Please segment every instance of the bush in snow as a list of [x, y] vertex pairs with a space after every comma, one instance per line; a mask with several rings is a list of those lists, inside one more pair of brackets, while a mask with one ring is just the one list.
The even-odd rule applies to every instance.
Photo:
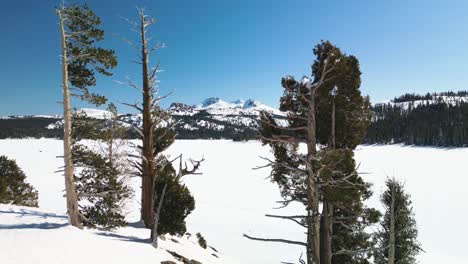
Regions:
[[196, 234], [198, 241], [199, 245], [203, 248], [206, 249], [207, 247], [207, 243], [205, 239], [201, 234], [202, 233], [198, 233]]
[[23, 171], [19, 167], [14, 160], [10, 160], [4, 156], [0, 156], [0, 203], [12, 204], [17, 205], [34, 207], [38, 207], [38, 192], [29, 184], [25, 182], [26, 176]]
[[[158, 234], [162, 234], [181, 235], [185, 234], [187, 230], [186, 226], [185, 219], [195, 208], [195, 201], [189, 190], [180, 180], [177, 176], [176, 172], [171, 163], [167, 163], [163, 168], [159, 167], [159, 174], [155, 181], [155, 193], [157, 194], [155, 203], [155, 207], [159, 205], [161, 197], [163, 198], [163, 201], [159, 215]], [[165, 185], [166, 187], [164, 196], [162, 195]], [[165, 164], [165, 162], [158, 162], [158, 165]]]

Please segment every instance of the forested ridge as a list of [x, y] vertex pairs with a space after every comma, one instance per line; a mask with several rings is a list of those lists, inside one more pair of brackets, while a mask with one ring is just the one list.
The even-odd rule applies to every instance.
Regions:
[[[429, 93], [422, 95], [410, 93], [397, 97], [387, 103], [375, 104], [371, 106], [373, 117], [362, 143], [369, 144], [382, 144], [401, 143], [411, 145], [464, 147], [468, 145], [468, 90], [455, 92]], [[194, 115], [172, 115], [177, 124], [172, 129], [176, 133], [176, 139], [217, 139], [252, 140], [257, 138], [257, 127], [245, 125], [219, 120], [207, 113], [201, 112]], [[61, 128], [47, 127], [61, 121], [61, 119], [37, 116], [11, 117], [0, 119], [0, 139], [11, 138], [63, 138], [63, 132]], [[137, 138], [137, 134], [129, 128], [125, 136], [128, 140]], [[200, 122], [212, 125], [210, 126], [199, 126]]]
[[446, 146], [463, 147], [468, 145], [468, 99], [466, 90], [458, 92], [450, 92], [421, 95], [413, 94], [407, 94], [396, 98], [389, 103], [381, 104], [377, 104], [372, 107], [374, 115], [363, 143], [374, 144], [402, 143], [412, 145], [437, 146]]

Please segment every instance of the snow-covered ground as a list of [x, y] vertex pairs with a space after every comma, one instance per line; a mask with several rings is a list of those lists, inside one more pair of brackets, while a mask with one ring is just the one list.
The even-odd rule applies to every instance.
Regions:
[[152, 263], [159, 263], [170, 260], [176, 261], [168, 251], [175, 252], [189, 259], [194, 259], [203, 263], [225, 263], [222, 259], [212, 256], [218, 253], [211, 249], [204, 250], [198, 245], [195, 236], [179, 238], [168, 238], [160, 241], [160, 248], [156, 251], [151, 245], [148, 238], [148, 231], [139, 225], [134, 224], [113, 232], [86, 229], [80, 230], [67, 224], [67, 215], [52, 213], [41, 209], [4, 205], [0, 205], [0, 255], [1, 263], [10, 264], [19, 264], [26, 263], [45, 264], [66, 263], [70, 264], [87, 263], [132, 263], [148, 261]]
[[[203, 175], [188, 176], [185, 180], [196, 200], [196, 208], [187, 220], [189, 233], [201, 232], [211, 246], [219, 250], [221, 259], [210, 257], [211, 251], [204, 251], [189, 240], [182, 238], [180, 243], [163, 242], [161, 247], [176, 247], [204, 263], [268, 264], [284, 262], [296, 262], [303, 248], [297, 246], [250, 241], [242, 237], [242, 233], [273, 238], [304, 239], [303, 231], [298, 226], [279, 220], [263, 217], [267, 213], [288, 214], [301, 213], [301, 206], [278, 211], [273, 209], [280, 198], [276, 186], [267, 179], [269, 169], [251, 170], [263, 163], [259, 156], [270, 155], [269, 149], [256, 142], [244, 142], [197, 140], [178, 140], [167, 152], [173, 156], [183, 153], [185, 158], [205, 158], [202, 168]], [[32, 140], [0, 140], [0, 153], [16, 160], [28, 176], [28, 181], [38, 189], [40, 209], [22, 208], [0, 205], [0, 258], [8, 263], [60, 263], [68, 256], [79, 260], [95, 258], [114, 263], [128, 263], [141, 256], [147, 261], [167, 257], [162, 253], [156, 253], [146, 242], [147, 231], [133, 225], [105, 235], [93, 230], [80, 231], [65, 225], [65, 202], [63, 198], [63, 177], [53, 172], [61, 165], [61, 160], [55, 157], [61, 155], [61, 141], [49, 139]], [[385, 177], [391, 175], [405, 180], [407, 189], [412, 195], [423, 247], [427, 253], [421, 255], [420, 262], [426, 264], [467, 264], [468, 260], [464, 253], [468, 231], [464, 226], [464, 221], [468, 216], [466, 201], [463, 191], [468, 180], [464, 176], [464, 161], [468, 155], [468, 149], [447, 149], [391, 145], [387, 146], [359, 146], [356, 156], [365, 178], [374, 183], [375, 194], [370, 204], [379, 207], [378, 196], [382, 190]], [[138, 221], [138, 180], [134, 183], [136, 192], [134, 198], [127, 206], [129, 222]], [[70, 250], [64, 247], [68, 242], [72, 244]], [[57, 254], [57, 249], [63, 249], [62, 254]], [[83, 249], [77, 253], [73, 250], [77, 248]], [[17, 224], [18, 228], [8, 228]], [[55, 257], [45, 257], [50, 253]]]

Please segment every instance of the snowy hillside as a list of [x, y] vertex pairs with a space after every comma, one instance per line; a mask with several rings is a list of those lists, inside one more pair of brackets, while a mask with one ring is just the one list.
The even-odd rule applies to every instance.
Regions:
[[[273, 238], [304, 239], [303, 230], [294, 224], [264, 217], [265, 213], [288, 214], [301, 213], [302, 207], [297, 205], [293, 208], [274, 210], [280, 197], [276, 186], [267, 179], [269, 169], [251, 170], [264, 162], [258, 157], [271, 155], [268, 148], [254, 141], [243, 143], [220, 140], [216, 141], [200, 140], [177, 140], [167, 153], [174, 156], [183, 152], [186, 158], [206, 158], [202, 168], [203, 175], [190, 176], [184, 180], [196, 199], [196, 209], [187, 219], [188, 230], [192, 233], [201, 232], [211, 246], [217, 249], [220, 259], [212, 258], [203, 263], [267, 264], [285, 262], [296, 263], [302, 248], [292, 245], [270, 244], [248, 240], [242, 237], [242, 233]], [[23, 208], [0, 207], [0, 258], [10, 264], [25, 263], [58, 263], [54, 259], [63, 260], [64, 256], [46, 257], [40, 260], [36, 257], [42, 252], [53, 254], [58, 249], [63, 250], [65, 256], [70, 256], [70, 249], [64, 248], [65, 243], [75, 238], [78, 242], [72, 246], [82, 249], [76, 258], [77, 263], [90, 256], [84, 248], [111, 263], [134, 263], [124, 253], [131, 253], [131, 257], [144, 256], [146, 261], [166, 256], [164, 252], [156, 254], [149, 244], [143, 243], [149, 236], [135, 224], [105, 236], [96, 231], [79, 231], [64, 225], [65, 202], [63, 196], [63, 177], [53, 173], [60, 165], [60, 159], [54, 158], [61, 154], [61, 141], [48, 139], [35, 140], [0, 140], [0, 153], [17, 160], [28, 176], [28, 181], [39, 190], [39, 209], [29, 209], [23, 212]], [[383, 189], [384, 180], [388, 176], [394, 176], [405, 181], [407, 192], [411, 193], [420, 234], [420, 240], [425, 251], [419, 258], [420, 263], [429, 264], [468, 264], [468, 257], [464, 253], [468, 231], [464, 226], [464, 219], [468, 218], [465, 201], [465, 187], [467, 183], [463, 165], [468, 155], [468, 148], [452, 149], [388, 145], [384, 146], [358, 146], [356, 157], [365, 178], [374, 184], [374, 196], [369, 203], [377, 208], [381, 207], [378, 196]], [[163, 247], [182, 247], [195, 258], [203, 259], [214, 252], [209, 250], [205, 251], [190, 245], [190, 241], [177, 238], [182, 244], [164, 242]], [[129, 222], [138, 221], [139, 182], [136, 178], [133, 184], [136, 191], [134, 199], [127, 205]], [[441, 218], [454, 212], [458, 213], [450, 225], [441, 226]], [[26, 236], [27, 231], [35, 236]], [[24, 254], [26, 245], [28, 254]]]
[[17, 264], [28, 263], [43, 264], [65, 263], [69, 264], [94, 263], [110, 263], [119, 264], [149, 261], [153, 263], [160, 263], [164, 261], [174, 261], [174, 263], [184, 263], [177, 260], [170, 252], [174, 252], [185, 257], [190, 260], [194, 259], [202, 263], [226, 263], [221, 259], [221, 255], [212, 249], [203, 249], [198, 245], [194, 236], [181, 238], [169, 237], [160, 240], [160, 247], [157, 251], [151, 246], [148, 236], [148, 230], [136, 224], [112, 232], [95, 230], [80, 230], [69, 225], [66, 214], [59, 214], [40, 209], [7, 205], [0, 204], [0, 254], [0, 258], [4, 264]]
[[440, 104], [444, 103], [453, 106], [462, 103], [468, 103], [468, 93], [465, 91], [461, 91], [456, 93], [451, 92], [427, 94], [425, 95], [407, 94], [393, 99], [393, 100], [377, 103], [375, 105], [376, 107], [384, 105], [389, 105], [393, 106], [400, 107], [404, 110], [417, 107], [423, 105], [427, 105]]

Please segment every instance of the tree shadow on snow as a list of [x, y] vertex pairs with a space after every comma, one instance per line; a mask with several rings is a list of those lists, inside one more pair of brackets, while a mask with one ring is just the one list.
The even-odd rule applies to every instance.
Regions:
[[0, 214], [15, 214], [19, 216], [17, 217], [32, 216], [36, 216], [44, 218], [52, 218], [67, 219], [69, 218], [65, 215], [59, 215], [51, 213], [45, 213], [32, 210], [24, 209], [22, 209], [18, 211], [11, 210], [7, 211], [3, 210], [0, 210]]
[[138, 238], [140, 237], [122, 235], [114, 233], [102, 232], [98, 232], [95, 234], [102, 236], [116, 238], [119, 240], [129, 242], [141, 243], [148, 244], [151, 242], [149, 238], [148, 239]]
[[56, 229], [64, 227], [68, 225], [68, 223], [61, 223], [63, 224], [58, 223], [54, 223], [44, 222], [44, 223], [31, 224], [27, 224], [7, 225], [1, 225], [0, 223], [0, 230], [4, 229], [8, 230], [17, 229], [45, 229], [43, 230], [50, 229]]
[[127, 224], [128, 227], [137, 228], [147, 229], [146, 228], [143, 222], [144, 221], [139, 221], [137, 222], [132, 222]]
[[[0, 224], [0, 230], [25, 229], [56, 229], [67, 226], [69, 223], [61, 223], [41, 222], [43, 223], [18, 224], [6, 225]], [[62, 215], [58, 215], [50, 213], [45, 213], [32, 210], [24, 209], [19, 210], [0, 210], [0, 214], [13, 214], [20, 218], [25, 217], [32, 216], [44, 218], [44, 219], [49, 218], [67, 219], [67, 217]]]

